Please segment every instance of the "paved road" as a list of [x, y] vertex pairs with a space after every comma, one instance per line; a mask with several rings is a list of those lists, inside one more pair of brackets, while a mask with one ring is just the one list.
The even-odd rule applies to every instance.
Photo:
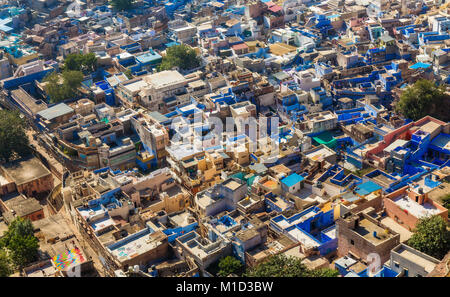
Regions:
[[47, 159], [47, 160], [57, 171], [61, 173], [61, 176], [64, 172], [64, 166], [49, 153], [47, 151], [44, 147], [41, 146], [37, 140], [34, 140], [33, 135], [37, 133], [32, 129], [28, 129], [27, 131], [26, 129], [26, 134], [28, 137], [30, 144], [30, 145], [34, 146], [34, 149]]

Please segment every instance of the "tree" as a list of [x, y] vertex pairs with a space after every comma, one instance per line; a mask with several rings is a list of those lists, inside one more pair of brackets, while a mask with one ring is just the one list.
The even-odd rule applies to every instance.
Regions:
[[12, 274], [13, 271], [12, 270], [10, 260], [7, 255], [6, 251], [2, 249], [0, 249], [0, 277], [6, 277]]
[[8, 227], [8, 229], [2, 238], [0, 246], [6, 247], [9, 252], [12, 262], [17, 266], [21, 268], [28, 264], [37, 260], [38, 256], [38, 252], [39, 246], [38, 239], [34, 236], [33, 227], [31, 221], [27, 219], [18, 218], [12, 221]]
[[83, 74], [79, 71], [64, 71], [62, 75], [63, 77], [64, 84], [67, 84], [71, 91], [72, 92], [78, 88], [83, 80]]
[[55, 72], [51, 72], [53, 73], [47, 75], [44, 79], [44, 82], [46, 82], [46, 84], [44, 88], [45, 90], [48, 94], [50, 98], [50, 102], [57, 102], [62, 101], [66, 98], [66, 94], [64, 89], [62, 86], [61, 79], [60, 75]]
[[95, 54], [93, 53], [89, 53], [84, 55], [83, 65], [87, 70], [92, 72], [96, 70], [97, 68], [97, 58]]
[[309, 276], [312, 277], [337, 277], [339, 276], [339, 272], [337, 270], [326, 268], [319, 268], [321, 269], [310, 270], [309, 272]]
[[82, 60], [82, 56], [81, 54], [73, 53], [67, 55], [64, 61], [64, 65], [63, 68], [67, 70], [75, 70], [79, 71], [81, 70]]
[[444, 86], [438, 86], [432, 81], [422, 79], [417, 81], [414, 85], [407, 88], [401, 96], [400, 100], [395, 107], [396, 111], [409, 118], [415, 121], [427, 115], [430, 115], [446, 122], [450, 120], [450, 113], [447, 111], [450, 110], [450, 95], [446, 94]]
[[442, 199], [442, 204], [445, 208], [450, 209], [450, 194], [446, 194]]
[[1, 161], [7, 162], [14, 156], [18, 155], [20, 157], [28, 156], [31, 152], [29, 145], [29, 140], [25, 133], [25, 121], [20, 117], [18, 112], [14, 112], [5, 110], [0, 110], [0, 157]]
[[83, 54], [77, 53], [68, 54], [64, 61], [64, 70], [80, 71], [87, 72], [92, 72], [96, 70], [97, 68], [97, 59], [94, 53]]
[[435, 215], [419, 219], [413, 234], [408, 241], [408, 245], [420, 251], [438, 259], [442, 259], [450, 249], [450, 231], [447, 230], [447, 224], [443, 218], [439, 216]]
[[169, 70], [176, 66], [184, 70], [187, 70], [201, 66], [200, 65], [200, 59], [197, 55], [194, 49], [184, 44], [172, 46], [166, 49], [166, 54], [163, 58], [161, 63], [158, 67], [159, 71], [165, 70]]
[[111, 5], [112, 5], [114, 9], [121, 11], [128, 10], [132, 8], [133, 6], [133, 0], [111, 0]]
[[30, 263], [35, 262], [38, 258], [38, 252], [39, 246], [38, 239], [33, 235], [24, 236], [20, 236], [16, 235], [11, 240], [7, 249], [10, 250], [12, 262], [19, 267], [23, 267]]
[[219, 269], [220, 269], [218, 273], [219, 276], [225, 277], [231, 274], [241, 274], [243, 271], [244, 266], [243, 265], [239, 260], [231, 256], [229, 256], [222, 258], [219, 262]]
[[288, 257], [283, 254], [279, 254], [277, 255], [271, 256], [265, 261], [261, 263], [246, 273], [246, 276], [253, 277], [335, 277], [339, 274], [330, 269], [310, 270], [302, 263], [300, 259], [293, 257]]
[[44, 80], [47, 84], [46, 83], [45, 89], [48, 94], [50, 98], [50, 102], [55, 103], [60, 102], [69, 98], [73, 97], [77, 90], [83, 80], [83, 76], [82, 72], [74, 70], [65, 70], [61, 75], [55, 72], [48, 75]]

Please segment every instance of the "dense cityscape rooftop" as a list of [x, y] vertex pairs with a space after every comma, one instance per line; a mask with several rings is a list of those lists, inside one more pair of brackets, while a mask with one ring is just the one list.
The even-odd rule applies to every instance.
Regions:
[[[450, 197], [450, 2], [438, 0], [367, 1], [363, 0], [217, 0], [136, 1], [0, 0], [0, 132], [2, 145], [0, 151], [0, 238], [5, 237], [19, 218], [31, 221], [39, 252], [31, 260], [8, 270], [11, 276], [72, 276], [69, 268], [77, 267], [79, 276], [146, 276], [248, 276], [275, 256], [289, 256], [314, 272], [329, 271], [339, 277], [391, 277], [448, 276], [450, 241], [437, 255], [413, 246], [411, 240], [425, 220], [437, 217], [449, 233], [448, 212]], [[240, 264], [241, 270], [227, 273], [220, 270], [228, 255]], [[381, 264], [372, 272], [370, 257], [376, 254]], [[26, 140], [9, 146], [13, 132]]]

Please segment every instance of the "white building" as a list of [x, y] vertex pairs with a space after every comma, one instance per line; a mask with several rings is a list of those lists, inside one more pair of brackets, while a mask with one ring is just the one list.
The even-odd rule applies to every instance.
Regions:
[[122, 101], [124, 103], [129, 105], [135, 102], [138, 102], [144, 106], [154, 111], [166, 112], [166, 104], [164, 100], [186, 92], [187, 81], [185, 77], [175, 70], [167, 70], [157, 73], [148, 75], [124, 82], [119, 84], [117, 91], [118, 96]]
[[335, 129], [337, 125], [337, 115], [329, 111], [326, 111], [322, 112], [305, 115], [305, 119], [310, 132], [315, 133], [321, 132], [329, 130]]
[[294, 80], [298, 83], [300, 88], [303, 90], [308, 91], [312, 89], [312, 88], [319, 87], [321, 83], [320, 84], [320, 79], [315, 77], [310, 71], [300, 71], [302, 72], [294, 73]]

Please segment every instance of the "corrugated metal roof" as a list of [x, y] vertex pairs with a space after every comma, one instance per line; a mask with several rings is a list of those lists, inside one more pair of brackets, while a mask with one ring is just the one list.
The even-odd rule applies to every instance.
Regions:
[[39, 112], [38, 115], [47, 120], [51, 120], [74, 111], [73, 109], [64, 103], [61, 103]]

